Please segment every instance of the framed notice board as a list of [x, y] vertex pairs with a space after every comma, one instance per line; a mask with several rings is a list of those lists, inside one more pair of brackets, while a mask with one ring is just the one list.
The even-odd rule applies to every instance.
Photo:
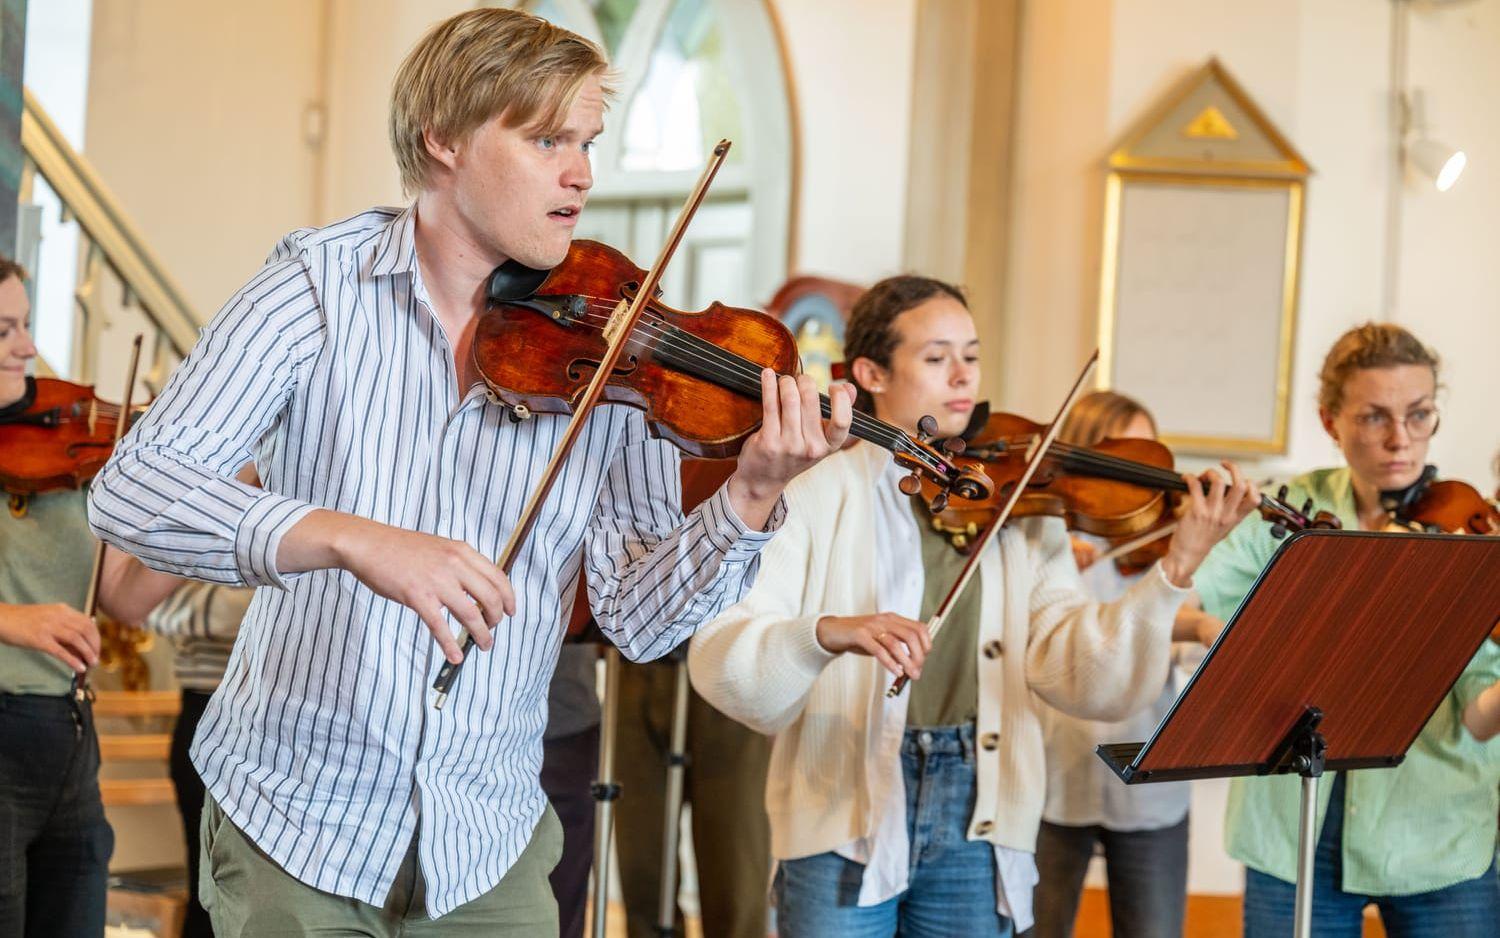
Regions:
[[1164, 442], [1181, 450], [1205, 453], [1273, 453], [1285, 451], [1293, 335], [1295, 331], [1307, 165], [1216, 61], [1211, 61], [1167, 97], [1109, 158], [1099, 319], [1101, 358], [1099, 384], [1139, 398], [1155, 415]]

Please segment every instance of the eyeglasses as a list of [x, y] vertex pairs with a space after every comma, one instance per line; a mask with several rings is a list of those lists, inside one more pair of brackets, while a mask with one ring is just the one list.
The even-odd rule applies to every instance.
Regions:
[[[1383, 442], [1391, 437], [1395, 426], [1395, 419], [1389, 411], [1375, 410], [1353, 416], [1357, 434], [1362, 442], [1371, 443]], [[1410, 439], [1419, 442], [1429, 438], [1437, 431], [1440, 421], [1440, 414], [1436, 408], [1418, 408], [1408, 412], [1402, 422]]]

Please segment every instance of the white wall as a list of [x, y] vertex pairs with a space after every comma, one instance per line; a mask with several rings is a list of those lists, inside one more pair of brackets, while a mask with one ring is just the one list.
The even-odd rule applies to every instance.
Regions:
[[814, 273], [865, 283], [902, 270], [916, 0], [772, 0], [783, 28], [799, 114], [800, 196], [796, 211], [798, 253], [792, 271]]
[[1108, 0], [1055, 0], [1024, 5], [1022, 14], [1012, 189], [1013, 204], [1005, 327], [988, 333], [1007, 336], [1006, 348], [986, 355], [986, 362], [1001, 362], [1001, 374], [985, 374], [987, 390], [1000, 407], [1042, 419], [1055, 410], [1094, 343], [1095, 278], [1103, 203], [1101, 165], [1109, 140], [1108, 94], [1113, 42]]
[[320, 225], [351, 215], [374, 205], [405, 204], [387, 132], [391, 83], [401, 61], [430, 26], [475, 4], [461, 0], [327, 0], [331, 8], [327, 76], [327, 143], [321, 177], [322, 189], [317, 210]]
[[1413, 87], [1422, 89], [1432, 135], [1466, 151], [1470, 161], [1465, 173], [1449, 193], [1437, 193], [1425, 179], [1409, 179], [1403, 206], [1404, 220], [1395, 318], [1437, 349], [1444, 359], [1443, 382], [1450, 387], [1443, 405], [1443, 425], [1432, 446], [1431, 460], [1445, 473], [1492, 491], [1496, 481], [1489, 466], [1500, 445], [1500, 266], [1496, 262], [1496, 220], [1500, 218], [1500, 113], [1493, 94], [1500, 80], [1500, 0], [1481, 0], [1456, 9], [1411, 15], [1409, 73]]
[[138, 0], [95, 5], [87, 155], [204, 316], [210, 315], [251, 275], [283, 233], [312, 221], [315, 152], [303, 135], [306, 111], [317, 99], [320, 32], [319, 5], [298, 0], [269, 0], [251, 5], [202, 4], [191, 0]]
[[[1058, 0], [1026, 6], [1016, 161], [1016, 204], [1007, 326], [1013, 345], [1004, 350], [1003, 403], [1033, 414], [1050, 412], [1095, 337], [1104, 161], [1110, 147], [1174, 82], [1216, 54], [1316, 170], [1309, 183], [1288, 454], [1253, 462], [1256, 473], [1286, 473], [1338, 462], [1338, 454], [1317, 423], [1316, 370], [1333, 339], [1354, 323], [1381, 316], [1386, 180], [1391, 167], [1387, 119], [1390, 6], [1373, 0], [1267, 0], [1254, 4], [1225, 0]], [[1500, 128], [1491, 91], [1500, 83], [1500, 0], [1481, 0], [1459, 9], [1414, 15], [1411, 36], [1411, 81], [1427, 91], [1429, 117], [1440, 137], [1468, 149], [1469, 173], [1445, 196], [1412, 181], [1404, 191], [1397, 319], [1444, 355], [1449, 396], [1432, 456], [1444, 473], [1492, 488], [1488, 463], [1500, 441], [1494, 406], [1500, 395], [1495, 349], [1500, 348], [1500, 272], [1493, 260], [1493, 219], [1500, 216]], [[1197, 892], [1238, 892], [1242, 873], [1221, 851], [1224, 783], [1200, 783], [1196, 788], [1190, 888]]]
[[[1288, 454], [1250, 462], [1257, 473], [1280, 474], [1332, 463], [1339, 457], [1316, 420], [1316, 372], [1327, 349], [1343, 330], [1366, 319], [1381, 318], [1386, 178], [1390, 168], [1387, 115], [1390, 5], [1370, 0], [1271, 0], [1253, 5], [1225, 0], [1063, 0], [1029, 5], [1025, 11], [1009, 319], [1014, 347], [1006, 349], [1001, 397], [1007, 405], [1038, 414], [1051, 408], [1095, 336], [1104, 159], [1111, 145], [1178, 79], [1216, 54], [1311, 164], [1293, 375]], [[1489, 460], [1500, 445], [1500, 429], [1490, 407], [1500, 395], [1493, 350], [1500, 346], [1500, 319], [1488, 221], [1500, 214], [1500, 127], [1487, 89], [1500, 84], [1500, 1], [1481, 0], [1459, 9], [1414, 14], [1411, 42], [1411, 80], [1427, 90], [1429, 115], [1444, 138], [1469, 149], [1470, 172], [1445, 196], [1410, 180], [1404, 192], [1397, 319], [1438, 350], [1447, 363], [1444, 429], [1434, 443], [1432, 457], [1444, 472], [1490, 488]]]

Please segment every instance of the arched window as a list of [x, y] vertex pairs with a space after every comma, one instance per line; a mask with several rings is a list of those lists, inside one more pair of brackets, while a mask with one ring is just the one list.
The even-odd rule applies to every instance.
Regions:
[[625, 251], [641, 266], [650, 265], [716, 141], [727, 136], [734, 143], [731, 153], [663, 280], [669, 303], [696, 309], [717, 298], [732, 305], [761, 306], [787, 276], [794, 171], [790, 98], [780, 38], [766, 0], [533, 0], [514, 4], [587, 37], [604, 47], [616, 74], [617, 93], [594, 155], [595, 187], [576, 236], [604, 241]]

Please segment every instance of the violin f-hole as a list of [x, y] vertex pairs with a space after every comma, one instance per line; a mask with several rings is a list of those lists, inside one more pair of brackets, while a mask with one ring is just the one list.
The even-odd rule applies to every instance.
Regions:
[[[570, 380], [580, 381], [585, 379], [585, 368], [595, 370], [600, 366], [601, 361], [597, 359], [578, 358], [571, 361], [568, 366], [567, 373]], [[624, 376], [632, 374], [639, 366], [638, 356], [632, 354], [628, 356], [622, 356], [622, 361], [616, 365], [611, 374]]]

